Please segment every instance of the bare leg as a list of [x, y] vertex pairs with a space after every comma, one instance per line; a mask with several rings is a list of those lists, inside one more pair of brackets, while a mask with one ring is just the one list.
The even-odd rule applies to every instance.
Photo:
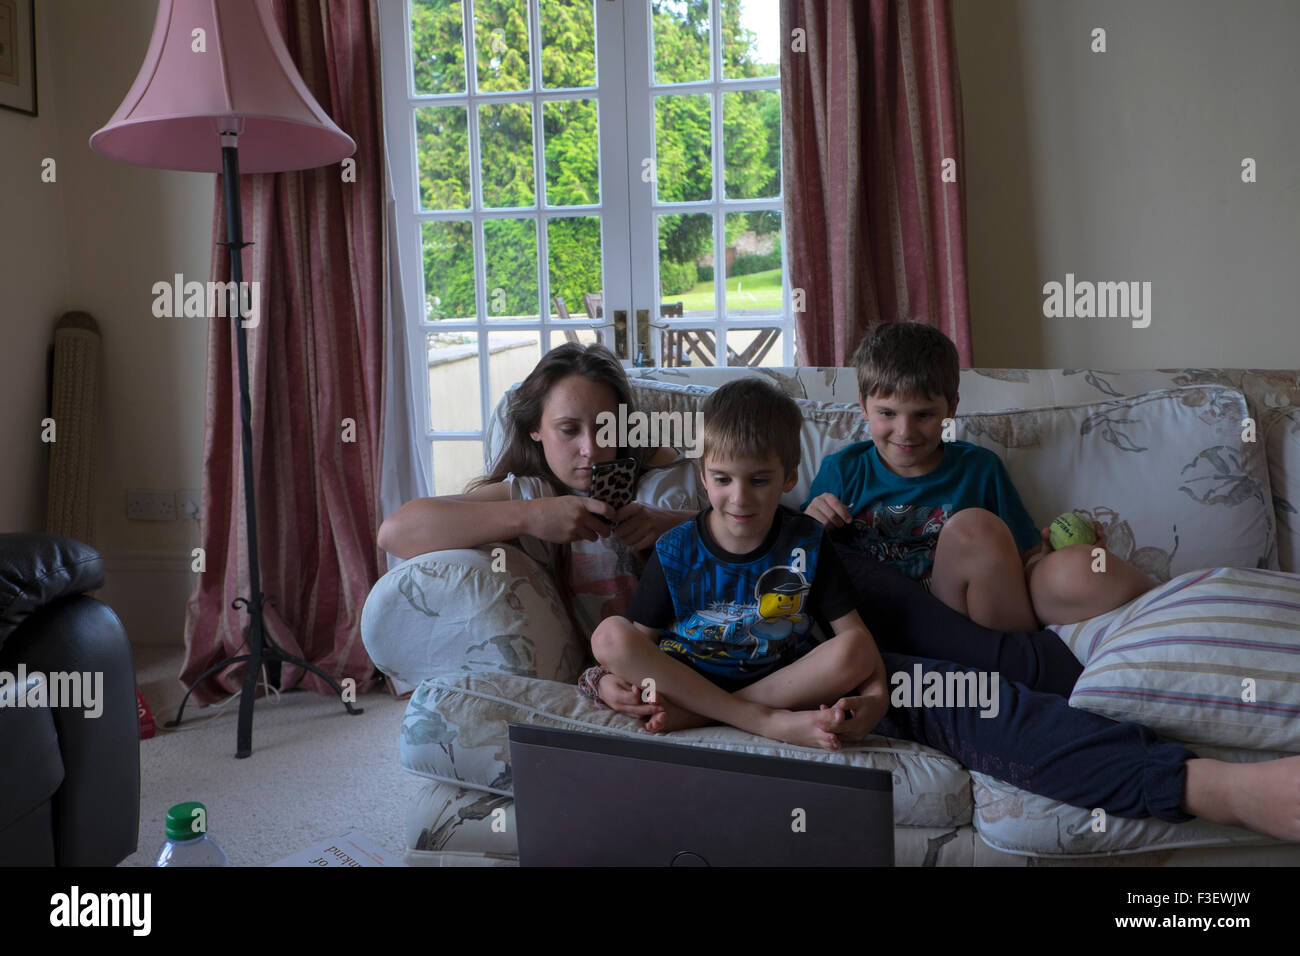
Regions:
[[998, 515], [984, 509], [965, 509], [953, 515], [944, 525], [938, 541], [930, 592], [943, 603], [981, 625], [994, 630], [1037, 630], [1038, 626], [1026, 584], [1022, 560], [1008, 526]]
[[839, 738], [822, 728], [825, 718], [816, 711], [795, 711], [774, 708], [727, 693], [684, 664], [668, 656], [622, 617], [611, 617], [604, 620], [593, 635], [592, 648], [597, 660], [614, 673], [637, 685], [647, 677], [655, 682], [656, 691], [694, 714], [766, 737], [804, 746], [839, 749]]
[[644, 720], [644, 729], [651, 733], [666, 733], [712, 725], [717, 723], [717, 721], [704, 717], [674, 703], [661, 693], [655, 693], [662, 710]]
[[[1156, 583], [1139, 569], [1109, 552], [1104, 553], [1104, 566], [1100, 555], [1095, 558], [1092, 553], [1094, 546], [1079, 544], [1049, 553], [1028, 570], [1028, 584], [1034, 612], [1044, 624], [1071, 624], [1108, 612], [1127, 603], [1152, 588]], [[1104, 571], [1093, 569], [1103, 565]]]
[[[738, 697], [776, 709], [817, 710], [858, 688], [878, 670], [883, 671], [883, 665], [873, 639], [866, 630], [853, 629], [841, 632], [814, 648], [801, 658], [734, 693]], [[664, 708], [664, 713], [652, 715], [646, 722], [646, 729], [652, 732], [668, 732], [706, 725], [712, 722], [661, 695], [659, 701]], [[824, 728], [829, 730], [835, 723], [830, 714], [824, 714]]]
[[1300, 755], [1255, 763], [1231, 763], [1203, 758], [1187, 760], [1183, 804], [1187, 812], [1215, 823], [1239, 826], [1286, 841], [1300, 842]]

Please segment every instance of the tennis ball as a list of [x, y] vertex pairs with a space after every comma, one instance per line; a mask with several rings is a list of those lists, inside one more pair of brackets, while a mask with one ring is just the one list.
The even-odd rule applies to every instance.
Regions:
[[1091, 521], [1085, 517], [1073, 512], [1067, 512], [1054, 519], [1049, 527], [1050, 544], [1055, 551], [1074, 544], [1094, 544], [1096, 539]]

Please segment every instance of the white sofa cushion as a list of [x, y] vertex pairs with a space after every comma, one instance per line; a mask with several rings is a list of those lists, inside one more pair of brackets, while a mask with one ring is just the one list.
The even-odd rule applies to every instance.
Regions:
[[[575, 686], [498, 674], [435, 675], [424, 681], [411, 697], [402, 725], [399, 746], [401, 764], [410, 772], [458, 786], [504, 795], [512, 794], [507, 725], [512, 722], [637, 737], [643, 733], [635, 719], [595, 705], [580, 694]], [[827, 763], [889, 770], [893, 774], [895, 823], [901, 826], [959, 826], [971, 821], [969, 775], [954, 759], [916, 743], [873, 737], [861, 745], [836, 752], [800, 747], [758, 737], [730, 727], [714, 726], [656, 737], [665, 742]]]
[[551, 575], [529, 555], [508, 543], [477, 548], [439, 551], [417, 556], [389, 571], [372, 590], [363, 609], [361, 627], [366, 650], [376, 665], [393, 679], [413, 687], [435, 672], [497, 672], [575, 683], [585, 662], [585, 642], [578, 640]]
[[[989, 846], [1007, 853], [1033, 855], [1041, 858], [1122, 855], [1195, 847], [1268, 847], [1290, 855], [1266, 857], [1270, 865], [1300, 864], [1300, 844], [1286, 844], [1242, 828], [1214, 824], [1199, 819], [1177, 824], [1155, 819], [1123, 818], [1073, 806], [1022, 790], [985, 774], [972, 772], [975, 829]], [[1199, 755], [1236, 762], [1258, 761], [1279, 755], [1268, 753], [1245, 753], [1235, 750], [1203, 748]]]
[[411, 865], [462, 866], [490, 866], [517, 865], [517, 833], [513, 798], [476, 790], [472, 790], [430, 780], [417, 794], [406, 816], [404, 862]]
[[1277, 568], [1275, 519], [1263, 443], [1241, 441], [1248, 406], [1240, 392], [1219, 386], [1171, 388], [1095, 404], [959, 416], [956, 437], [986, 446], [1002, 457], [1028, 511], [1041, 526], [1068, 509], [1085, 512], [1105, 527], [1108, 549], [1162, 581], [1187, 570], [1221, 565]]
[[1085, 666], [1070, 698], [1071, 705], [1120, 721], [1138, 721], [1170, 739], [1190, 745], [1202, 744], [1256, 750], [1300, 752], [1300, 575], [1254, 569], [1222, 568], [1185, 573], [1108, 614], [1073, 625], [1054, 628]]
[[1300, 570], [1300, 409], [1291, 408], [1275, 418], [1269, 426], [1264, 440], [1270, 471], [1270, 480], [1278, 528], [1279, 567], [1290, 570]]

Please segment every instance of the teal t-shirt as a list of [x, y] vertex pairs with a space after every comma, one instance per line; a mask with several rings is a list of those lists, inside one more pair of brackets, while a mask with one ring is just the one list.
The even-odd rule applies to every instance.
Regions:
[[824, 458], [802, 510], [815, 498], [830, 491], [853, 513], [853, 522], [833, 533], [833, 539], [871, 555], [919, 581], [930, 578], [938, 539], [944, 523], [956, 512], [969, 508], [984, 508], [1000, 516], [1008, 524], [1020, 554], [1041, 543], [1041, 533], [1027, 512], [999, 456], [987, 449], [960, 440], [943, 443], [944, 457], [936, 468], [927, 474], [908, 478], [895, 474], [881, 460], [872, 440], [856, 443]]

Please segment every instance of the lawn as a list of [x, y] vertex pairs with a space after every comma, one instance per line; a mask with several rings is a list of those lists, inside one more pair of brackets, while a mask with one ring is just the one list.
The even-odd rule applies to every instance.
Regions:
[[[780, 268], [729, 278], [726, 283], [726, 303], [728, 310], [780, 311], [783, 300]], [[710, 281], [697, 284], [689, 293], [662, 297], [665, 303], [682, 302], [685, 312], [704, 311], [710, 312], [714, 310], [715, 282]]]

